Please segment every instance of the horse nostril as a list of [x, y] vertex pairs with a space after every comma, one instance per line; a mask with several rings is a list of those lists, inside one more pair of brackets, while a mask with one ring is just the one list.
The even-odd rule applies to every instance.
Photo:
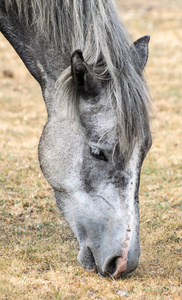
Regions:
[[110, 261], [107, 265], [105, 270], [105, 274], [111, 275], [112, 277], [116, 278], [120, 277], [121, 274], [126, 270], [127, 262], [124, 258], [120, 256], [121, 257], [116, 257]]
[[116, 270], [116, 265], [117, 257], [116, 257], [110, 261], [107, 265], [105, 269], [105, 274], [110, 275], [114, 274]]
[[89, 271], [92, 271], [96, 269], [94, 256], [93, 255], [91, 249], [89, 247], [85, 246], [86, 247], [83, 247], [80, 251], [78, 255], [78, 260], [85, 269]]

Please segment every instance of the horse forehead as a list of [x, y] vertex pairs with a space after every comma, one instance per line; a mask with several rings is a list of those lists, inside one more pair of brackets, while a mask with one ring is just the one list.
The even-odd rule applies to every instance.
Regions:
[[80, 101], [80, 113], [81, 121], [84, 127], [88, 130], [94, 132], [96, 132], [101, 135], [105, 133], [106, 132], [115, 132], [115, 130], [117, 123], [117, 114], [114, 108], [109, 100], [105, 97], [101, 97], [99, 100], [87, 101], [84, 100]]

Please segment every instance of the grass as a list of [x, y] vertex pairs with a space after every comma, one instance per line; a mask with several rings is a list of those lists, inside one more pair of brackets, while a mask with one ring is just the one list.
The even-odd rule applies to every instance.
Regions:
[[56, 206], [52, 190], [41, 174], [37, 157], [37, 145], [46, 117], [45, 109], [37, 83], [33, 80], [16, 54], [4, 38], [0, 36], [0, 136], [0, 222], [1, 226], [0, 243], [0, 299], [98, 299], [174, 299], [180, 299], [182, 266], [180, 261], [181, 247], [182, 173], [182, 87], [181, 83], [182, 73], [181, 65], [182, 7], [180, 0], [154, 1], [150, 2], [129, 0], [122, 7], [122, 16], [134, 40], [145, 34], [151, 35], [150, 50], [150, 57], [146, 71], [154, 99], [155, 115], [153, 119], [153, 146], [144, 164], [141, 177], [140, 200], [140, 222], [141, 252], [140, 265], [134, 273], [120, 280], [115, 280], [100, 277], [97, 273], [88, 273], [77, 263], [78, 245], [71, 231], [61, 216]]

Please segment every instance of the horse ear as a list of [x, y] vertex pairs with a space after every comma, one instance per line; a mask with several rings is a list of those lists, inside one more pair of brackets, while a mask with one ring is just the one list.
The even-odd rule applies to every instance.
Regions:
[[83, 55], [81, 50], [78, 50], [74, 51], [71, 57], [71, 70], [74, 82], [78, 87], [85, 87], [85, 85], [87, 74], [88, 73], [87, 66], [84, 60]]
[[[143, 37], [134, 42], [132, 46], [131, 47], [131, 51], [135, 62], [137, 59], [137, 66], [139, 66], [139, 67], [142, 72], [145, 67], [148, 59], [148, 45], [150, 40], [150, 36], [147, 35]], [[136, 56], [137, 53], [137, 58]]]
[[74, 83], [81, 91], [87, 94], [92, 94], [90, 95], [94, 96], [98, 95], [101, 89], [101, 82], [99, 81], [94, 73], [87, 63], [84, 60], [83, 55], [81, 50], [77, 50], [75, 51], [74, 51], [71, 57], [71, 71]]

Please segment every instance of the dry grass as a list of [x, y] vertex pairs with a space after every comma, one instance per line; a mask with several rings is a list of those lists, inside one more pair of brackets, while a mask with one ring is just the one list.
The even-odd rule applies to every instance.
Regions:
[[123, 291], [129, 293], [127, 299], [180, 299], [180, 279], [182, 268], [180, 262], [181, 240], [182, 180], [182, 70], [181, 66], [182, 60], [182, 7], [181, 0], [151, 1], [150, 5], [145, 0], [127, 0], [127, 4], [123, 4], [122, 11], [122, 16], [134, 39], [149, 33], [152, 37], [150, 45], [150, 58], [147, 69], [147, 73], [154, 97], [154, 104], [156, 112], [153, 122], [153, 147], [143, 167], [140, 192], [141, 236], [141, 256], [139, 268], [131, 275], [121, 280], [114, 280], [102, 278], [96, 273], [91, 274], [84, 271], [77, 261], [77, 243], [67, 225], [62, 219], [56, 206], [52, 191], [40, 172], [37, 157], [37, 146], [40, 134], [46, 118], [46, 114], [39, 88], [4, 38], [0, 36], [0, 181], [0, 222], [1, 226], [0, 243], [0, 299], [120, 299], [124, 297], [117, 291]]

